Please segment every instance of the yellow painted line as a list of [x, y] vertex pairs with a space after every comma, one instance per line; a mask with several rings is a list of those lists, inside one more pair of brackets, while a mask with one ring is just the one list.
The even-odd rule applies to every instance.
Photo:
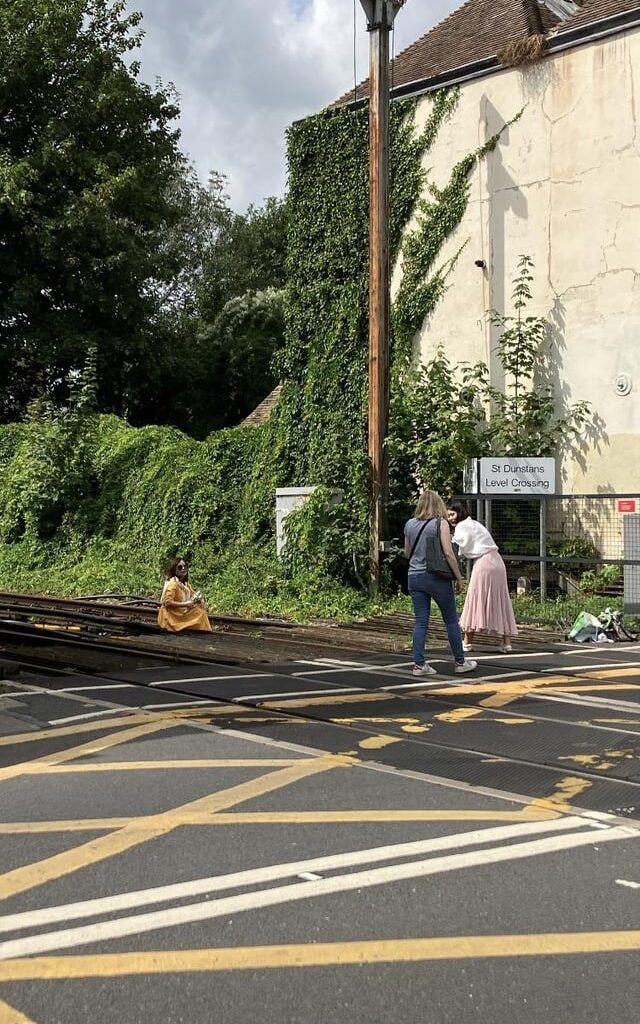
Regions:
[[[391, 822], [468, 821], [522, 821], [523, 814], [528, 815], [530, 804], [522, 811], [464, 810], [351, 810], [252, 812], [241, 812], [206, 814], [171, 814], [171, 820], [174, 827], [184, 826], [262, 825], [283, 824], [333, 824], [363, 822], [380, 823]], [[140, 831], [154, 829], [150, 819], [147, 826], [145, 818], [100, 818], [25, 822], [12, 822], [0, 824], [0, 835], [48, 833], [82, 831], [114, 830], [136, 825]], [[558, 816], [533, 811], [530, 815], [532, 819], [547, 818]]]
[[592, 786], [591, 781], [575, 777], [566, 776], [557, 783], [552, 793], [546, 797], [533, 800], [527, 807], [526, 811], [542, 810], [552, 810], [560, 812], [571, 811], [571, 801]]
[[106, 721], [85, 722], [61, 728], [51, 728], [0, 737], [0, 746], [14, 745], [70, 735], [74, 735], [88, 732], [109, 730], [119, 726], [123, 727], [144, 722], [151, 722], [158, 717], [148, 711], [147, 713], [126, 715]]
[[295, 700], [283, 700], [259, 702], [260, 707], [272, 709], [305, 708], [303, 707], [334, 705], [352, 703], [366, 703], [392, 700], [394, 696], [388, 693], [367, 692], [360, 694], [341, 695], [337, 693], [333, 696], [315, 697]]
[[324, 757], [302, 760], [289, 767], [268, 773], [257, 778], [192, 801], [166, 812], [134, 820], [123, 828], [71, 849], [34, 863], [26, 865], [0, 875], [0, 899], [7, 898], [116, 855], [171, 831], [179, 825], [176, 816], [202, 813], [211, 815], [245, 801], [281, 788], [318, 773], [352, 764], [349, 758], [328, 755]]
[[144, 761], [68, 764], [52, 766], [46, 770], [48, 774], [125, 771], [140, 771], [213, 768], [278, 767], [290, 766], [303, 759], [253, 759], [245, 758], [243, 759], [204, 759], [157, 761]]
[[369, 749], [380, 749], [389, 745], [400, 742], [402, 741], [400, 737], [394, 737], [382, 735], [368, 737], [360, 741], [358, 745], [360, 748]]
[[461, 707], [451, 711], [435, 714], [435, 718], [441, 721], [453, 723], [483, 714], [483, 710], [480, 708], [469, 708]]
[[0, 999], [0, 1024], [34, 1024], [33, 1020], [27, 1017], [5, 1002]]
[[223, 948], [25, 958], [0, 962], [0, 981], [20, 981], [123, 977], [141, 975], [327, 966], [342, 966], [379, 963], [405, 963], [427, 961], [563, 955], [580, 955], [635, 951], [640, 949], [640, 930], [622, 931], [492, 935], [380, 940]]
[[640, 680], [640, 665], [636, 666], [618, 669], [616, 668], [580, 671], [579, 676], [594, 679], [608, 679], [612, 677], [619, 677], [623, 678], [632, 677], [636, 677]]
[[[22, 762], [0, 769], [0, 781], [43, 771], [66, 761], [80, 757], [94, 754], [114, 746], [145, 736], [175, 727], [175, 723], [170, 719], [164, 718], [157, 720], [146, 718], [144, 724], [129, 728], [123, 728], [106, 736], [101, 736], [82, 744], [55, 753], [51, 753], [29, 761]], [[115, 723], [111, 722], [112, 728]]]
[[517, 717], [513, 716], [508, 718], [500, 718], [498, 717], [489, 719], [485, 719], [485, 721], [495, 722], [509, 726], [516, 725], [533, 724], [535, 720], [530, 718], [521, 717]]

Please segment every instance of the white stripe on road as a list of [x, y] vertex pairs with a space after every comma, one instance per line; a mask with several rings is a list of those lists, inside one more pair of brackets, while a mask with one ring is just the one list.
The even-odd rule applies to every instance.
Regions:
[[608, 709], [637, 714], [640, 710], [640, 703], [595, 697], [589, 694], [581, 695], [563, 691], [554, 687], [552, 692], [547, 691], [543, 692], [531, 691], [526, 695], [530, 698], [543, 701], [557, 702], [604, 709]]
[[109, 685], [94, 684], [90, 686], [67, 687], [65, 688], [51, 689], [47, 692], [54, 693], [77, 693], [87, 691], [94, 691], [111, 690], [125, 688], [136, 688], [134, 683], [120, 683], [118, 684], [107, 684]]
[[[123, 709], [120, 705], [109, 709], [62, 718], [55, 720], [49, 720], [48, 724], [52, 726], [64, 724], [93, 718], [107, 715], [122, 714]], [[55, 693], [55, 691], [49, 691], [47, 692]]]
[[560, 671], [563, 672], [571, 671], [582, 672], [595, 672], [604, 669], [619, 669], [629, 667], [637, 667], [640, 678], [640, 661], [636, 660], [634, 661], [598, 662], [569, 665], [562, 664], [554, 667], [541, 670], [542, 673], [548, 672], [553, 673]]
[[306, 860], [273, 865], [157, 887], [0, 917], [0, 933], [69, 920], [126, 910], [136, 907], [186, 898], [221, 890], [259, 884], [297, 875], [303, 872], [321, 872], [449, 849], [455, 849], [520, 837], [574, 829], [590, 824], [578, 815], [564, 818], [527, 822], [474, 830], [430, 839], [334, 854]]
[[253, 700], [258, 701], [280, 698], [299, 698], [299, 697], [341, 694], [350, 693], [363, 693], [370, 692], [360, 688], [349, 688], [327, 687], [320, 690], [294, 691], [253, 694], [232, 698], [232, 703], [240, 703]]
[[[469, 674], [469, 682], [485, 683], [498, 679], [507, 684], [517, 677], [530, 676], [534, 674], [529, 671], [521, 671], [502, 673], [490, 675], [467, 673], [458, 673], [453, 676], [444, 676], [437, 678], [440, 674], [436, 669], [436, 676], [425, 674], [421, 683], [387, 685], [380, 687], [381, 690], [389, 691], [421, 687], [423, 689], [427, 686], [440, 687], [448, 684], [454, 686], [460, 685], [457, 679], [458, 675]], [[430, 664], [434, 664], [433, 659]]]
[[250, 673], [248, 674], [224, 675], [197, 677], [188, 677], [148, 682], [141, 681], [141, 685], [147, 685], [153, 687], [159, 687], [177, 683], [182, 684], [186, 684], [198, 682], [215, 682], [219, 681], [261, 678], [271, 678], [267, 673]]
[[198, 700], [166, 703], [154, 704], [147, 704], [142, 706], [140, 710], [152, 710], [167, 709], [198, 706], [206, 705], [213, 706], [213, 702], [206, 699], [200, 699]]
[[513, 652], [509, 653], [483, 654], [476, 654], [473, 648], [469, 653], [470, 657], [477, 661], [488, 660], [508, 660], [516, 658], [520, 659], [527, 658], [531, 658], [552, 657], [555, 652], [551, 651], [544, 651], [520, 653]]
[[640, 883], [633, 881], [621, 879], [616, 879], [616, 884], [627, 887], [633, 889], [640, 889]]
[[640, 833], [624, 826], [595, 833], [591, 831], [547, 837], [529, 842], [480, 850], [349, 873], [312, 882], [296, 883], [140, 915], [52, 932], [6, 942], [0, 945], [0, 959], [8, 959], [75, 947], [226, 916], [250, 910], [412, 879], [465, 868], [508, 861], [590, 845], [639, 837]]
[[401, 662], [384, 665], [366, 665], [355, 663], [351, 664], [347, 667], [333, 668], [335, 667], [323, 667], [305, 671], [291, 673], [295, 677], [301, 677], [313, 675], [322, 675], [337, 674], [349, 672], [358, 672], [379, 675], [384, 675], [387, 671], [396, 670], [400, 668], [410, 668], [413, 663], [405, 659]]

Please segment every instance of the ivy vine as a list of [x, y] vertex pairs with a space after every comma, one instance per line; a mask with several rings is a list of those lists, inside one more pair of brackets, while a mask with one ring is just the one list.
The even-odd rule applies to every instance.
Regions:
[[[57, 487], [55, 531], [45, 496], [69, 458], [60, 423], [47, 421], [0, 428], [0, 563], [7, 581], [20, 578], [14, 557], [20, 547], [22, 568], [44, 564], [77, 589], [149, 584], [164, 558], [177, 551], [198, 556], [199, 580], [210, 592], [214, 583], [225, 590], [221, 602], [239, 608], [250, 581], [272, 597], [288, 592], [287, 569], [274, 560], [274, 489], [279, 486], [320, 485], [319, 496], [296, 527], [292, 517], [289, 574], [322, 576], [325, 595], [329, 577], [356, 585], [366, 575], [369, 472], [366, 445], [368, 330], [368, 111], [342, 108], [323, 112], [293, 125], [288, 132], [290, 229], [285, 311], [285, 342], [276, 359], [282, 390], [279, 404], [266, 425], [220, 430], [199, 443], [170, 428], [150, 427], [136, 430], [112, 417], [95, 418], [82, 449], [83, 467], [74, 466], [73, 501], [63, 508], [66, 491]], [[406, 230], [426, 183], [425, 158], [459, 101], [458, 89], [436, 92], [424, 130], [416, 131], [416, 101], [394, 101], [390, 114], [391, 164], [390, 243], [392, 261], [402, 258], [403, 278], [392, 312], [392, 436], [401, 439], [409, 424], [401, 399], [410, 364], [413, 339], [441, 296], [457, 257], [439, 266], [441, 248], [462, 221], [469, 200], [469, 177], [478, 160], [498, 144], [499, 134], [455, 165], [444, 188], [430, 187], [428, 200], [420, 204], [416, 229]], [[399, 515], [410, 499], [410, 485], [400, 461], [395, 463], [391, 507]], [[327, 512], [325, 498], [331, 490], [341, 489], [344, 500]]]

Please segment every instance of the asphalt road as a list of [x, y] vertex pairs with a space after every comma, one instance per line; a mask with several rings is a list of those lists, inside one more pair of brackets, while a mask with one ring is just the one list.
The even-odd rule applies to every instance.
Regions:
[[586, 648], [558, 645], [504, 656], [484, 653], [477, 677], [454, 677], [444, 651], [432, 659], [440, 674], [416, 682], [403, 656], [383, 655], [255, 667], [193, 666], [109, 675], [7, 682], [0, 689], [0, 1024], [136, 1024], [222, 1022], [226, 1024], [385, 1024], [391, 1022], [545, 1024], [557, 1018], [569, 1024], [636, 1024], [640, 1019], [640, 655], [634, 644]]

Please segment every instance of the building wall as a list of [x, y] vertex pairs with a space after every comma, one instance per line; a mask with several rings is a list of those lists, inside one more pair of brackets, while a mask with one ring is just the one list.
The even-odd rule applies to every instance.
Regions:
[[[565, 493], [640, 490], [640, 155], [637, 114], [640, 109], [640, 31], [634, 30], [599, 43], [593, 43], [547, 58], [531, 68], [506, 70], [463, 86], [458, 109], [441, 130], [433, 151], [424, 158], [429, 180], [443, 187], [455, 163], [493, 134], [524, 107], [521, 119], [504, 132], [498, 148], [478, 165], [472, 177], [470, 204], [461, 226], [442, 251], [443, 262], [469, 240], [449, 280], [450, 287], [416, 341], [425, 362], [442, 346], [454, 362], [485, 360], [491, 367], [493, 384], [501, 385], [499, 370], [491, 353], [494, 340], [484, 312], [490, 308], [510, 313], [511, 282], [516, 273], [518, 256], [525, 253], [535, 260], [534, 301], [529, 312], [546, 316], [552, 324], [552, 375], [562, 402], [589, 401], [598, 427], [563, 459], [561, 476]], [[632, 392], [624, 398], [616, 394], [615, 379], [625, 372], [632, 380]], [[428, 95], [419, 101], [418, 128], [424, 124], [433, 103]], [[486, 272], [474, 266], [475, 259], [486, 260]], [[393, 275], [396, 287], [401, 267]]]

